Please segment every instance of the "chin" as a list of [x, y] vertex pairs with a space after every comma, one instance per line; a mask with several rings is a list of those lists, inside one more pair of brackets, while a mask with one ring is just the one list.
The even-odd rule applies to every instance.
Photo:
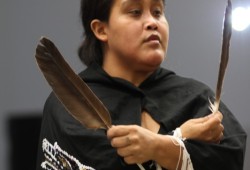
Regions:
[[159, 67], [162, 63], [164, 59], [165, 58], [161, 55], [162, 56], [156, 56], [148, 58], [147, 62], [146, 60], [147, 65], [151, 66], [152, 67]]
[[162, 63], [162, 59], [161, 62], [156, 62], [156, 61], [148, 63], [145, 64], [144, 62], [143, 66], [143, 70], [146, 72], [152, 72], [159, 68]]

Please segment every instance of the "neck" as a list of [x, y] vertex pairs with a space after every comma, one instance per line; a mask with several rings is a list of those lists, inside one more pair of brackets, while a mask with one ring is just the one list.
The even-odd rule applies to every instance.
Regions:
[[120, 63], [114, 59], [110, 59], [105, 58], [103, 62], [103, 68], [110, 76], [120, 78], [128, 81], [138, 87], [140, 84], [152, 74], [152, 71], [142, 71], [128, 64]]

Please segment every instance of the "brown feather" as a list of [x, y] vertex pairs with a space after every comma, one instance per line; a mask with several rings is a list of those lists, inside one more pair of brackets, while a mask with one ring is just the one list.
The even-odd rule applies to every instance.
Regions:
[[223, 85], [224, 78], [228, 63], [229, 57], [229, 52], [230, 42], [232, 31], [232, 24], [231, 20], [232, 10], [232, 5], [230, 0], [228, 0], [228, 3], [226, 8], [224, 21], [223, 36], [222, 47], [221, 58], [218, 76], [217, 85], [216, 89], [215, 100], [214, 104], [211, 104], [210, 107], [213, 113], [217, 112], [219, 107]]
[[48, 38], [42, 37], [36, 49], [36, 56], [37, 63], [43, 74], [46, 79], [56, 95], [61, 102], [72, 116], [79, 121], [88, 128], [103, 128], [107, 129], [111, 127], [111, 120], [109, 112], [103, 104], [91, 90], [87, 85], [70, 67], [64, 59], [55, 45]]

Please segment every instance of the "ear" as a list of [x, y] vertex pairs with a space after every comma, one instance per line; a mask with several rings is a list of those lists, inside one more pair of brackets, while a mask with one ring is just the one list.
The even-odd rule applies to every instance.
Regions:
[[106, 26], [107, 26], [106, 23], [103, 22], [97, 19], [94, 19], [91, 23], [91, 28], [93, 32], [97, 39], [98, 39], [103, 42], [106, 42], [107, 41]]

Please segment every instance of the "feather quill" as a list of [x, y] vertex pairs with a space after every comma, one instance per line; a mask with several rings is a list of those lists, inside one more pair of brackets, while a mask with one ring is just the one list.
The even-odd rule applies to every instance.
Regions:
[[55, 94], [71, 115], [82, 124], [89, 128], [102, 128], [107, 129], [111, 127], [111, 120], [109, 112], [103, 104], [91, 90], [87, 85], [70, 67], [64, 59], [55, 45], [48, 39], [43, 36], [40, 40], [40, 44], [37, 45], [35, 57], [38, 65], [44, 76], [49, 84], [52, 88]]
[[225, 11], [224, 24], [223, 33], [222, 48], [220, 64], [219, 69], [217, 84], [214, 103], [210, 102], [210, 110], [214, 113], [218, 111], [220, 103], [222, 90], [224, 78], [228, 63], [229, 57], [229, 52], [230, 42], [232, 31], [232, 21], [231, 23], [232, 7], [231, 0], [228, 0], [228, 3]]
[[[74, 72], [65, 60], [53, 42], [46, 38], [42, 37], [39, 44], [37, 45], [35, 57], [38, 65], [44, 76], [47, 81], [53, 90], [57, 97], [64, 106], [73, 117], [88, 128], [92, 128], [97, 129], [97, 128], [108, 129], [112, 126], [110, 115], [108, 111], [104, 105], [81, 78], [76, 74]], [[142, 170], [146, 169], [140, 164], [136, 165]]]

